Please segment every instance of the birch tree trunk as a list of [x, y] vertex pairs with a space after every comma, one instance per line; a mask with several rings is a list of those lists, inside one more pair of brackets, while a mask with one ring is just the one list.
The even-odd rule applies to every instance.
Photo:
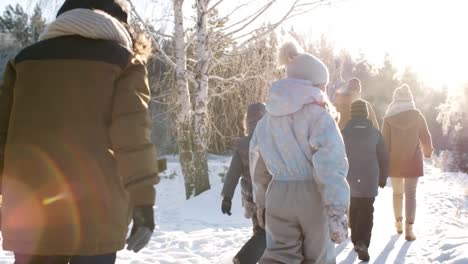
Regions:
[[196, 171], [195, 194], [196, 195], [210, 189], [207, 158], [209, 125], [208, 110], [208, 82], [209, 78], [208, 76], [210, 56], [207, 26], [207, 13], [209, 0], [196, 0], [197, 17], [196, 28], [196, 44], [197, 48], [196, 53], [197, 61], [195, 71], [194, 103], [194, 112], [193, 157], [193, 166]]
[[176, 70], [175, 68], [177, 94], [176, 95], [176, 103], [177, 109], [175, 112], [175, 120], [176, 139], [178, 147], [180, 160], [185, 183], [186, 197], [188, 199], [201, 193], [197, 187], [200, 177], [204, 177], [208, 178], [208, 174], [204, 175], [200, 174], [198, 149], [194, 141], [194, 137], [197, 133], [193, 128], [194, 122], [192, 118], [192, 103], [186, 74], [187, 68], [185, 32], [184, 26], [183, 7], [184, 0], [174, 0], [175, 30], [174, 28], [175, 58]]

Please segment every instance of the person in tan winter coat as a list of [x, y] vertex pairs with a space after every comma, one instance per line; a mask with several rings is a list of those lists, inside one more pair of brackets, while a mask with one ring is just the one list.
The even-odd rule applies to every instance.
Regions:
[[[148, 243], [154, 228], [153, 207], [155, 200], [155, 184], [159, 181], [155, 147], [150, 140], [151, 122], [148, 106], [150, 94], [145, 63], [145, 43], [128, 32], [128, 9], [123, 1], [104, 0], [98, 1], [82, 0], [67, 0], [58, 12], [57, 19], [49, 24], [38, 43], [24, 49], [7, 66], [0, 97], [0, 153], [3, 197], [2, 222], [3, 249], [15, 252], [16, 264], [37, 263], [114, 263], [117, 252], [127, 243], [130, 250], [138, 251]], [[133, 217], [133, 227], [130, 237], [126, 240], [129, 221]]]
[[360, 80], [356, 78], [353, 78], [349, 80], [347, 87], [337, 90], [335, 97], [334, 105], [339, 113], [339, 118], [338, 125], [341, 131], [344, 129], [351, 118], [351, 104], [359, 99], [364, 101], [366, 103], [369, 114], [368, 118], [373, 124], [376, 129], [379, 129], [379, 123], [377, 120], [376, 115], [370, 103], [366, 101], [361, 98], [362, 89]]
[[403, 193], [405, 197], [405, 211], [406, 221], [405, 236], [407, 240], [411, 241], [416, 238], [413, 232], [413, 225], [415, 220], [416, 208], [416, 190], [418, 178], [424, 175], [423, 162], [423, 157], [430, 158], [433, 152], [432, 139], [425, 119], [422, 113], [416, 108], [410, 88], [406, 84], [394, 90], [393, 101], [389, 106], [385, 115], [382, 129], [382, 133], [386, 144], [389, 150], [390, 163], [389, 172], [393, 188], [393, 205], [397, 231], [400, 235], [403, 231], [402, 219]]

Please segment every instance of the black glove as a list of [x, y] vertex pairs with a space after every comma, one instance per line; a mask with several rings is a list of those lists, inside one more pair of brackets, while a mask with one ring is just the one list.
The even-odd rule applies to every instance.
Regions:
[[127, 250], [132, 250], [135, 252], [137, 252], [144, 248], [149, 242], [155, 227], [154, 220], [154, 214], [153, 207], [150, 205], [146, 206], [138, 206], [134, 208], [133, 213], [133, 225], [130, 236], [127, 240]]
[[222, 213], [224, 214], [228, 214], [230, 217], [231, 213], [231, 204], [232, 206], [231, 198], [229, 197], [224, 197], [223, 201], [222, 202], [222, 207], [221, 205]]
[[384, 188], [386, 185], [386, 181], [379, 181], [379, 185], [378, 185], [380, 188]]
[[157, 160], [158, 166], [158, 171], [159, 173], [163, 172], [167, 170], [167, 159], [159, 159]]

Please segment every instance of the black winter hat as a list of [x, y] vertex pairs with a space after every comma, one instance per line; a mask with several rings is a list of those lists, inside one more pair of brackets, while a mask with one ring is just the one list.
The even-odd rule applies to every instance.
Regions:
[[351, 117], [355, 117], [368, 118], [369, 112], [368, 114], [367, 104], [365, 101], [361, 100], [357, 100], [351, 104]]
[[125, 4], [125, 0], [66, 0], [57, 13], [57, 17], [63, 13], [71, 10], [80, 8], [87, 9], [95, 9], [103, 11], [108, 14], [122, 22], [128, 25], [128, 15], [129, 11], [127, 6]]
[[266, 108], [264, 103], [255, 103], [248, 106], [247, 117], [248, 122], [255, 122], [261, 119], [265, 113], [266, 112]]

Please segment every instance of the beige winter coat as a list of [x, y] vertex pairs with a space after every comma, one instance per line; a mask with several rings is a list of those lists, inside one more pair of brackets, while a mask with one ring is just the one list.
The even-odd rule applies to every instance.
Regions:
[[150, 140], [151, 120], [148, 106], [150, 95], [145, 64], [134, 58], [131, 51], [115, 42], [107, 40], [95, 40], [78, 36], [64, 36], [42, 41], [22, 51], [7, 67], [4, 84], [1, 88], [0, 103], [0, 158], [4, 166], [2, 177], [3, 206], [2, 211], [2, 224], [3, 246], [5, 250], [34, 255], [99, 255], [117, 251], [124, 248], [131, 205], [153, 205], [155, 200], [155, 190], [153, 186], [159, 181], [155, 147]]
[[425, 118], [419, 110], [409, 110], [398, 114], [385, 118], [383, 123], [382, 132], [384, 139], [389, 150], [390, 160], [390, 168], [389, 173], [390, 177], [418, 177], [424, 175], [423, 164], [423, 156], [430, 158], [433, 151], [432, 139]]

